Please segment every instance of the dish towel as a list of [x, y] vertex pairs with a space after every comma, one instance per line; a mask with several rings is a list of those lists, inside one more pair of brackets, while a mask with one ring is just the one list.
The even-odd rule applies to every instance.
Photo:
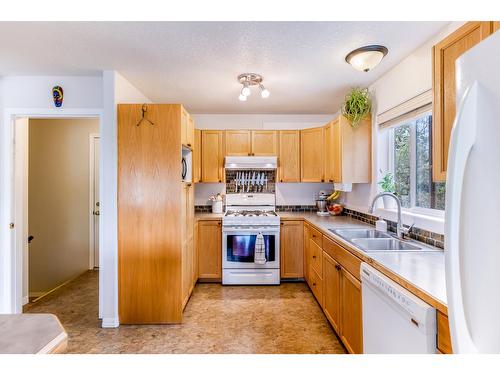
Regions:
[[254, 263], [257, 264], [265, 264], [267, 260], [266, 261], [265, 247], [264, 238], [262, 234], [263, 233], [259, 233], [256, 238], [254, 256]]

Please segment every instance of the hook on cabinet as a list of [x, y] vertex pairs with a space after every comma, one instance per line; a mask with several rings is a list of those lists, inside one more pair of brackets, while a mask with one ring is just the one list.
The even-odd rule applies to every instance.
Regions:
[[148, 119], [146, 118], [146, 114], [148, 109], [146, 104], [143, 104], [141, 109], [142, 111], [142, 116], [140, 121], [138, 122], [136, 126], [140, 126], [143, 121], [145, 121], [149, 123], [150, 125], [154, 125], [154, 123]]

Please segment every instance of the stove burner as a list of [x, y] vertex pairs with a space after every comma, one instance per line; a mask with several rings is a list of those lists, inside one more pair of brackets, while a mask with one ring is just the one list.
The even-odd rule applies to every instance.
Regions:
[[229, 210], [231, 211], [227, 211], [225, 216], [232, 217], [274, 217], [278, 215], [273, 211], [250, 210], [233, 211]]

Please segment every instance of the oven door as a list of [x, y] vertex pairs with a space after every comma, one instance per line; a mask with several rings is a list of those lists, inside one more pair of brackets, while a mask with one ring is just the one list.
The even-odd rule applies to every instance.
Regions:
[[[254, 269], [261, 268], [272, 268], [279, 269], [280, 263], [279, 231], [279, 227], [264, 227], [260, 228], [250, 227], [223, 227], [222, 250], [222, 263], [223, 268], [250, 268]], [[258, 264], [254, 263], [254, 258], [256, 238], [259, 233], [263, 234], [266, 253], [266, 263], [262, 264]]]

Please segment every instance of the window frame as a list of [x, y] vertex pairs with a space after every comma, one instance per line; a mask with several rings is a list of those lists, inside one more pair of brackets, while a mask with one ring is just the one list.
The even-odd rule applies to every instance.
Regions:
[[[417, 177], [416, 168], [416, 126], [411, 126], [410, 137], [410, 201], [411, 207], [402, 207], [402, 212], [412, 213], [425, 216], [429, 216], [441, 218], [444, 218], [445, 211], [437, 209], [421, 207], [416, 206], [416, 181]], [[408, 123], [413, 122], [422, 117], [429, 116], [433, 117], [432, 109], [429, 110], [412, 117], [400, 121], [389, 127], [388, 137], [389, 135], [388, 144], [388, 169], [395, 177], [394, 136], [394, 131], [397, 127]]]

